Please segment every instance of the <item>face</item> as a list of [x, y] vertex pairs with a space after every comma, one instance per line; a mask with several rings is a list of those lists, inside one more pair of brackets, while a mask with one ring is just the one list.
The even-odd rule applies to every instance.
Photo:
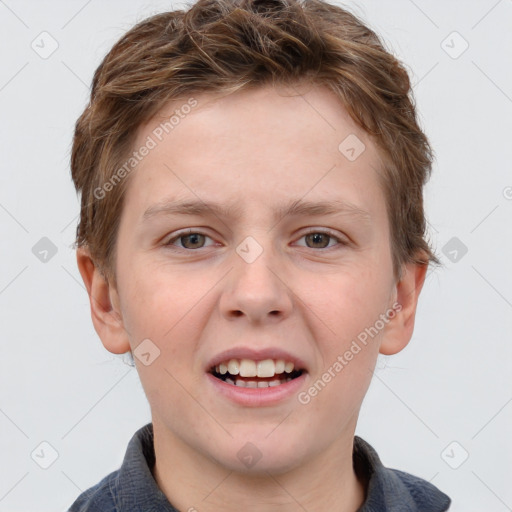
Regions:
[[[378, 180], [380, 161], [372, 140], [353, 122], [334, 94], [323, 88], [308, 88], [300, 93], [267, 87], [223, 97], [195, 96], [198, 104], [159, 140], [154, 129], [180, 105], [174, 104], [160, 113], [161, 117], [139, 128], [136, 149], [152, 138], [157, 143], [140, 162], [130, 178], [118, 234], [116, 267], [117, 289], [109, 291], [119, 319], [119, 330], [101, 335], [106, 348], [119, 347], [121, 337], [132, 352], [151, 408], [154, 427], [173, 443], [198, 456], [239, 471], [285, 471], [332, 453], [332, 446], [352, 437], [361, 403], [369, 385], [379, 350], [395, 333], [397, 285], [393, 275], [386, 202]], [[252, 470], [245, 455], [261, 457]]]

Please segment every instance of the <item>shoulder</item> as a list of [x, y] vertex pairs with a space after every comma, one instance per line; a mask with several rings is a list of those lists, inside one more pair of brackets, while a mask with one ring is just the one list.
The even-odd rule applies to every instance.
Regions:
[[448, 510], [451, 503], [450, 498], [431, 483], [421, 478], [406, 472], [395, 469], [386, 468], [386, 471], [392, 473], [401, 483], [403, 487], [403, 494], [407, 496], [413, 504], [418, 512], [427, 512], [436, 511], [443, 512]]
[[431, 483], [417, 476], [395, 469], [385, 467], [373, 447], [361, 438], [355, 435], [353, 460], [356, 473], [366, 487], [366, 500], [358, 512], [443, 512], [448, 510], [451, 503], [451, 499]]
[[115, 489], [114, 483], [119, 471], [117, 470], [104, 477], [101, 481], [81, 494], [79, 496], [71, 506], [67, 512], [117, 512], [118, 508], [116, 504]]
[[152, 424], [150, 423], [141, 428], [134, 434], [129, 442], [120, 468], [104, 477], [101, 481], [81, 494], [66, 512], [136, 512], [154, 510], [164, 510], [172, 512], [176, 512], [174, 508], [170, 505], [166, 497], [158, 487], [152, 475], [152, 471], [155, 461]]

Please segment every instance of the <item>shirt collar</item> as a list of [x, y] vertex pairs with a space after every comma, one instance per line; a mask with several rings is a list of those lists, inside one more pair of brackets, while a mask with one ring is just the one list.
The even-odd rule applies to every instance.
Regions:
[[178, 512], [169, 502], [165, 495], [158, 486], [152, 474], [155, 463], [155, 456], [153, 440], [153, 425], [149, 423], [137, 431], [129, 442], [123, 462], [114, 482], [115, 488], [112, 493], [116, 498], [118, 508], [124, 512], [158, 512]]
[[358, 478], [366, 483], [366, 499], [357, 512], [442, 512], [447, 511], [451, 503], [451, 499], [432, 484], [425, 480], [408, 473], [394, 469], [386, 468], [382, 463], [375, 449], [368, 443], [358, 436], [354, 436], [354, 444], [353, 459], [354, 469]]
[[[362, 438], [354, 436], [353, 464], [356, 474], [366, 485], [366, 498], [364, 503], [356, 512], [442, 512], [448, 509], [450, 498], [428, 482], [410, 474], [384, 467], [376, 451]], [[146, 512], [178, 512], [169, 502], [167, 498], [157, 485], [152, 473], [155, 463], [155, 456], [153, 440], [153, 425], [149, 423], [137, 431], [130, 441], [121, 467], [112, 484], [116, 489], [111, 489], [119, 509], [128, 512], [138, 512], [142, 509]]]

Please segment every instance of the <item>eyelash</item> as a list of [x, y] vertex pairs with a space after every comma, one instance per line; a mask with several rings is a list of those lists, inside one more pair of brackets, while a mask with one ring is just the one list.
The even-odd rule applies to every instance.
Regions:
[[[203, 247], [196, 249], [190, 249], [174, 246], [174, 242], [184, 237], [196, 234], [205, 236], [206, 237], [212, 239], [210, 236], [203, 232], [190, 229], [188, 230], [179, 232], [172, 238], [167, 241], [163, 246], [172, 250], [189, 252], [198, 251], [205, 249], [208, 247]], [[338, 249], [349, 245], [348, 242], [340, 238], [334, 233], [328, 230], [324, 230], [312, 229], [301, 236], [299, 240], [311, 234], [321, 234], [329, 236], [331, 239], [335, 239], [338, 243]], [[336, 246], [317, 249], [325, 252], [337, 248]], [[311, 248], [305, 247], [309, 249], [315, 250], [315, 248]]]

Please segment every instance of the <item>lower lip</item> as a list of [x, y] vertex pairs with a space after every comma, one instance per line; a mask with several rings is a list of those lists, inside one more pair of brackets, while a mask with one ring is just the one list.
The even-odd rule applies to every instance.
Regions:
[[284, 400], [297, 393], [304, 384], [307, 375], [304, 371], [300, 376], [287, 382], [274, 387], [258, 388], [252, 388], [242, 387], [226, 383], [209, 373], [207, 373], [207, 377], [217, 391], [232, 401], [241, 405], [254, 407], [274, 405]]

